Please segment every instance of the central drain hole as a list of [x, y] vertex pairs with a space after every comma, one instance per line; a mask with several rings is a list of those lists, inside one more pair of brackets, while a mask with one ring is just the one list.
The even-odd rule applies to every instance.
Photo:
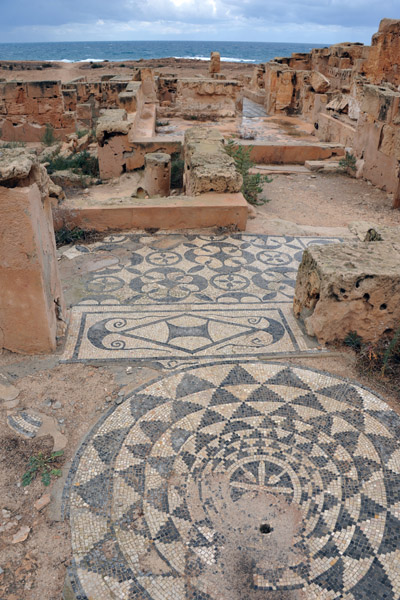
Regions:
[[273, 530], [273, 528], [268, 524], [262, 524], [260, 527], [260, 532], [263, 534], [268, 534], [272, 532]]

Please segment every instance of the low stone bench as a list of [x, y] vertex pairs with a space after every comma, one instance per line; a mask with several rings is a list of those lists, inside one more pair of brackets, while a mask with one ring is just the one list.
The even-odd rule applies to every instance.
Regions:
[[298, 271], [294, 299], [294, 315], [303, 321], [307, 333], [318, 338], [322, 342], [343, 341], [350, 331], [354, 331], [366, 341], [377, 341], [383, 334], [392, 332], [400, 328], [400, 243], [380, 241], [376, 242], [356, 242], [318, 246], [312, 246], [305, 251]]

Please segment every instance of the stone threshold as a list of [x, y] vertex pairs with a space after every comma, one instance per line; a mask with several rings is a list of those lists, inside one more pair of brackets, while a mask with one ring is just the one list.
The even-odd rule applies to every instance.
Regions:
[[130, 199], [130, 203], [121, 206], [109, 205], [101, 205], [82, 208], [69, 205], [66, 201], [62, 207], [57, 208], [54, 215], [55, 229], [80, 227], [87, 230], [102, 231], [113, 230], [150, 229], [172, 230], [177, 229], [192, 229], [212, 227], [229, 227], [235, 230], [245, 231], [246, 227], [248, 211], [248, 204], [241, 193], [221, 194], [208, 193], [192, 197], [183, 196], [177, 197], [143, 199], [139, 198]]

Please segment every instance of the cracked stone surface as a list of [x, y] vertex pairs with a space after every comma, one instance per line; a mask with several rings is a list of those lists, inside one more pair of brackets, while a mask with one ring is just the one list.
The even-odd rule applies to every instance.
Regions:
[[400, 598], [400, 418], [377, 396], [358, 385], [318, 371], [277, 363], [229, 362], [186, 368], [143, 385], [99, 421], [80, 448], [71, 469], [65, 491], [65, 515], [70, 518], [73, 544], [73, 562], [70, 573], [76, 596], [82, 600], [119, 598], [149, 600], [329, 599], [363, 600]]

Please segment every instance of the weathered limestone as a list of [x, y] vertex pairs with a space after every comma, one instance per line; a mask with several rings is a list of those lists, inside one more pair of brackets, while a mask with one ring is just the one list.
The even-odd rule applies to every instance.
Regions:
[[0, 83], [0, 138], [6, 141], [40, 141], [44, 134], [46, 126], [50, 125], [53, 129], [54, 136], [61, 139], [76, 129], [76, 113], [68, 112], [65, 107], [60, 81], [33, 81], [31, 82], [6, 82]]
[[106, 179], [119, 176], [126, 168], [124, 158], [124, 152], [129, 151], [128, 134], [132, 125], [127, 119], [127, 114], [125, 110], [121, 109], [112, 109], [103, 111], [96, 128], [96, 135], [99, 146], [98, 149], [98, 155], [100, 174], [102, 178]]
[[150, 153], [145, 155], [145, 173], [144, 186], [147, 193], [150, 197], [160, 196], [165, 197], [169, 196], [170, 190], [171, 168], [171, 158], [169, 154], [161, 153]]
[[317, 71], [312, 71], [310, 77], [310, 83], [315, 93], [323, 93], [327, 92], [330, 87], [329, 79]]
[[38, 164], [36, 157], [22, 149], [0, 150], [0, 254], [1, 258], [0, 269], [0, 348], [22, 353], [46, 353], [55, 350], [57, 331], [61, 332], [65, 323], [65, 310], [58, 270], [50, 199], [48, 195], [49, 178], [44, 167]]
[[195, 127], [185, 131], [184, 154], [185, 163], [184, 178], [184, 184], [187, 195], [197, 195], [207, 192], [228, 193], [239, 192], [242, 185], [242, 176], [236, 171], [234, 160], [224, 151], [224, 142], [222, 134], [217, 131], [203, 127]]
[[159, 85], [159, 92], [161, 104], [159, 115], [163, 117], [181, 116], [186, 117], [190, 116], [205, 120], [210, 118], [233, 117], [242, 107], [242, 84], [236, 80], [222, 80], [215, 78], [167, 78], [160, 78]]
[[268, 92], [266, 96], [265, 108], [268, 114], [280, 113], [288, 111], [292, 107], [294, 88], [294, 78], [295, 74], [294, 70], [275, 62], [270, 62], [265, 65], [265, 88]]
[[212, 76], [215, 74], [219, 74], [220, 72], [220, 53], [218, 52], [211, 52], [209, 70], [210, 75]]
[[91, 206], [77, 209], [64, 204], [58, 209], [55, 221], [56, 228], [66, 227], [70, 228], [79, 227], [90, 230], [103, 231], [155, 228], [159, 228], [163, 230], [194, 229], [212, 227], [232, 227], [239, 230], [245, 230], [248, 216], [248, 204], [241, 193], [221, 194], [211, 192], [195, 196], [173, 196], [166, 198], [129, 198], [127, 205], [111, 206]]
[[337, 245], [311, 246], [304, 253], [297, 277], [294, 301], [294, 314], [304, 322], [307, 333], [318, 338], [322, 342], [343, 341], [350, 331], [354, 331], [366, 341], [376, 342], [383, 334], [396, 330], [400, 321], [400, 243], [383, 242], [354, 242]]
[[400, 51], [400, 20], [384, 19], [380, 23], [379, 29], [372, 39], [372, 45], [369, 54], [368, 60], [365, 66], [366, 75], [372, 83], [379, 83], [386, 81], [396, 85], [400, 85], [400, 65], [399, 61]]

